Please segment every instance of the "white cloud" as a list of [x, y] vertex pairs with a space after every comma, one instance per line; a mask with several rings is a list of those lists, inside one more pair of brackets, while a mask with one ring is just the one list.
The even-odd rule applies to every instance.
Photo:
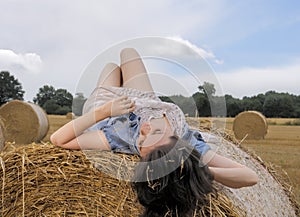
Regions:
[[11, 50], [0, 49], [0, 70], [17, 70], [21, 69], [27, 71], [25, 72], [34, 73], [39, 73], [41, 70], [42, 65], [42, 61], [39, 55], [34, 53], [27, 53], [23, 54], [19, 53], [18, 54]]
[[225, 94], [230, 94], [236, 97], [239, 97], [256, 95], [259, 93], [264, 93], [270, 90], [274, 90], [278, 92], [286, 92], [293, 93], [299, 96], [300, 70], [300, 63], [294, 63], [289, 65], [277, 67], [253, 68], [243, 68], [225, 72], [217, 73], [217, 76]]
[[[189, 48], [204, 58], [215, 58], [215, 55], [211, 52], [209, 52], [201, 48], [200, 48], [193, 44], [189, 41], [184, 39], [179, 36], [175, 36], [173, 37], [168, 37], [169, 39], [174, 40], [184, 45], [185, 45], [185, 47]], [[183, 53], [179, 53], [179, 55], [181, 54]]]
[[[183, 59], [187, 57], [189, 58], [210, 60], [217, 64], [223, 64], [223, 60], [221, 60], [217, 59], [215, 54], [211, 51], [209, 51], [194, 44], [188, 40], [184, 39], [180, 36], [168, 36], [170, 37], [165, 37], [160, 40], [156, 40], [156, 41], [153, 45], [149, 46], [146, 47], [147, 52], [151, 53], [155, 53], [155, 54], [160, 56], [170, 57], [168, 58], [176, 57], [176, 59]], [[155, 41], [155, 36], [154, 39]]]
[[189, 55], [191, 50], [202, 57], [202, 58], [211, 59], [217, 64], [223, 64], [224, 61], [222, 60], [217, 59], [215, 55], [212, 51], [208, 51], [204, 49], [199, 47], [188, 40], [184, 39], [179, 36], [175, 36], [171, 37], [168, 37], [169, 39], [174, 40], [182, 44], [183, 45], [181, 50], [176, 50], [178, 51], [177, 55], [184, 55], [186, 51], [187, 56], [188, 55]]

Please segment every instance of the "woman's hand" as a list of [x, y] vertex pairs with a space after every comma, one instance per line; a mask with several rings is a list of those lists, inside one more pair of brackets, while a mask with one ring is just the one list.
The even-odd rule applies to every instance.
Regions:
[[112, 116], [116, 116], [128, 113], [134, 111], [135, 107], [135, 103], [126, 96], [122, 96], [110, 101], [103, 105], [105, 113], [109, 116], [112, 117]]

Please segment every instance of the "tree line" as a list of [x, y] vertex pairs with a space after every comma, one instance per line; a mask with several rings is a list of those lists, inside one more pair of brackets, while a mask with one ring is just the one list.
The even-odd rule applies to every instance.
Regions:
[[290, 118], [300, 118], [300, 95], [295, 95], [287, 93], [279, 93], [275, 91], [269, 91], [263, 94], [259, 94], [251, 97], [245, 96], [242, 99], [236, 98], [228, 94], [224, 96], [216, 96], [215, 93], [216, 91], [213, 84], [204, 81], [204, 84], [199, 86], [198, 89], [199, 91], [195, 93], [191, 96], [187, 97], [179, 95], [167, 96], [169, 97], [163, 96], [159, 98], [165, 101], [175, 101], [178, 106], [182, 109], [184, 113], [190, 116], [195, 116], [197, 112], [199, 116], [204, 117], [212, 116], [212, 107], [225, 106], [221, 103], [225, 101], [226, 111], [226, 117], [234, 117], [241, 112], [246, 111], [252, 110], [259, 111], [267, 117]]
[[[56, 89], [50, 85], [45, 85], [40, 87], [37, 94], [33, 99], [34, 103], [39, 105], [45, 110], [47, 114], [51, 114], [64, 115], [69, 112], [73, 112], [77, 115], [81, 115], [81, 111], [84, 103], [86, 99], [84, 98], [82, 94], [76, 94], [75, 98], [70, 92], [65, 89], [61, 88]], [[18, 100], [24, 100], [24, 94], [25, 92], [22, 88], [21, 83], [12, 75], [7, 71], [0, 71], [0, 106], [5, 103], [15, 99]]]
[[[189, 116], [198, 116], [205, 117], [212, 116], [212, 108], [224, 107], [224, 101], [226, 108], [226, 117], [233, 117], [242, 111], [255, 110], [261, 112], [267, 117], [300, 118], [300, 96], [287, 93], [280, 93], [273, 91], [269, 91], [264, 94], [260, 94], [250, 97], [246, 96], [240, 99], [227, 94], [224, 96], [215, 96], [216, 91], [214, 85], [208, 82], [205, 82], [198, 87], [198, 91], [191, 96], [187, 97], [181, 95], [165, 96], [160, 96], [161, 101], [171, 102], [176, 104], [181, 108], [183, 112]], [[49, 114], [58, 114], [63, 115], [71, 111], [77, 115], [81, 115], [83, 106], [87, 98], [81, 93], [76, 93], [75, 97], [68, 91], [62, 88], [56, 89], [50, 85], [45, 85], [39, 88], [37, 95], [33, 98], [33, 102], [40, 106]], [[22, 100], [25, 92], [22, 88], [21, 83], [12, 75], [7, 71], [0, 71], [0, 106], [5, 103], [14, 99]]]

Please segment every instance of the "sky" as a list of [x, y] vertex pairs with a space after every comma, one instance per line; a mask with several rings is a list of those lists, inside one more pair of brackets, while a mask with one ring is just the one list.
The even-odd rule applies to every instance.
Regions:
[[[164, 76], [159, 76], [158, 81], [151, 77], [157, 91], [161, 85], [170, 91], [164, 90], [165, 94], [178, 93], [172, 87], [177, 83], [189, 93], [194, 93], [202, 82], [211, 80], [201, 74], [207, 74], [207, 66], [211, 77], [216, 84], [217, 94], [229, 94], [238, 98], [245, 96], [250, 96], [272, 90], [300, 95], [300, 2], [296, 0], [281, 1], [273, 0], [260, 1], [256, 0], [236, 1], [216, 0], [212, 1], [204, 0], [195, 0], [183, 1], [175, 0], [131, 1], [117, 0], [104, 1], [96, 0], [85, 1], [49, 0], [40, 1], [34, 0], [25, 0], [21, 1], [11, 0], [4, 1], [0, 0], [0, 71], [7, 70], [20, 81], [25, 91], [25, 100], [31, 101], [41, 87], [47, 84], [59, 88], [65, 88], [73, 94], [84, 90], [80, 88], [83, 84], [87, 86], [87, 95], [97, 79], [88, 75], [92, 64], [100, 64], [94, 71], [100, 71], [105, 61], [111, 60], [115, 62], [119, 61], [118, 53], [122, 47], [133, 46], [138, 50], [143, 57], [148, 55], [153, 56], [144, 62], [148, 70], [156, 74], [165, 75], [167, 82], [160, 83]], [[144, 43], [144, 38], [148, 39], [152, 42]], [[204, 68], [196, 66], [207, 63]], [[171, 43], [159, 43], [166, 40]], [[184, 57], [194, 57], [188, 60]], [[199, 73], [196, 80], [194, 75]], [[152, 46], [154, 42], [158, 46]], [[154, 61], [156, 56], [160, 57]]]

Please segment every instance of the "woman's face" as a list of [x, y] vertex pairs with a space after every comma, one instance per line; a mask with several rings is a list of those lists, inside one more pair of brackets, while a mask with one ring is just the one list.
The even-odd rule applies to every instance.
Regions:
[[169, 142], [169, 137], [174, 135], [174, 133], [171, 129], [170, 125], [167, 123], [165, 119], [151, 119], [151, 121], [149, 122], [143, 123], [141, 126], [141, 130], [139, 139], [138, 144], [139, 142], [140, 152], [141, 156], [143, 157], [146, 155], [154, 149]]

